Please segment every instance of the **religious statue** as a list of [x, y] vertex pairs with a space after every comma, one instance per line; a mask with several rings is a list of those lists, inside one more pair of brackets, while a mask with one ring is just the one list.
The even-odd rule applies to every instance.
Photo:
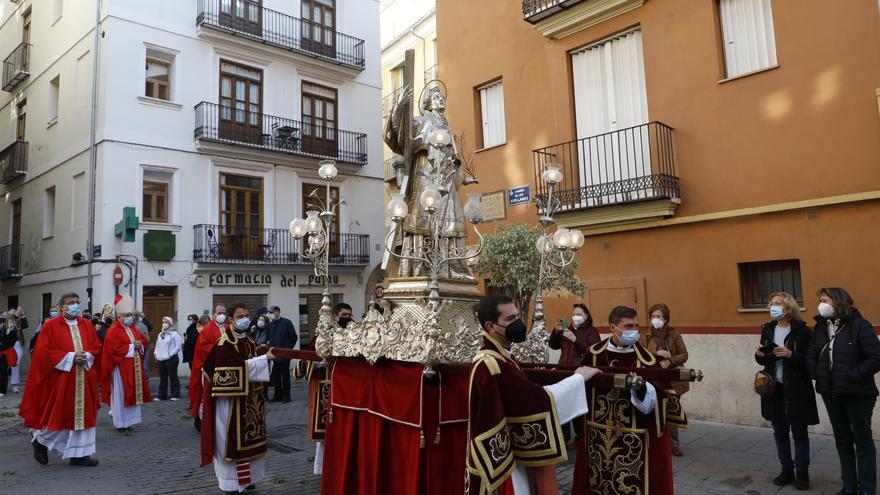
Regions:
[[[410, 102], [413, 96], [412, 88], [407, 85], [394, 105], [386, 125], [384, 140], [392, 151], [402, 156], [396, 165], [398, 185], [408, 207], [408, 213], [403, 222], [401, 254], [405, 256], [420, 256], [431, 251], [431, 243], [439, 242], [439, 253], [446, 258], [460, 257], [465, 253], [466, 223], [457, 191], [465, 181], [465, 173], [462, 169], [460, 155], [444, 114], [446, 107], [446, 100], [439, 83], [425, 87], [420, 99], [419, 116], [410, 117]], [[440, 267], [439, 277], [471, 281], [475, 279], [464, 259], [452, 259]], [[423, 262], [402, 258], [398, 271], [398, 277], [430, 277], [430, 268]], [[432, 235], [432, 222], [436, 222], [439, 237]], [[432, 212], [423, 205], [437, 202]], [[430, 196], [428, 202], [422, 198]]]

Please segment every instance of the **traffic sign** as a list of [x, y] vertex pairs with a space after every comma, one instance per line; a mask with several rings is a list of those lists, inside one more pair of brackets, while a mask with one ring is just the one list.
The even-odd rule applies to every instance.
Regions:
[[123, 281], [123, 272], [121, 266], [117, 265], [115, 266], [113, 273], [113, 280], [115, 285], [118, 286], [122, 285]]

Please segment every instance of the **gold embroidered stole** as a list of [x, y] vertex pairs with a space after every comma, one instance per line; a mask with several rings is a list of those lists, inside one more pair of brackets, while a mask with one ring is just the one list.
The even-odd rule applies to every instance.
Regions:
[[[133, 354], [134, 366], [134, 382], [136, 401], [137, 405], [143, 405], [143, 391], [142, 387], [143, 383], [142, 366], [140, 355], [135, 347]], [[136, 344], [138, 342], [135, 338], [128, 326], [123, 325], [124, 328], [130, 340], [132, 345]]]
[[[75, 411], [74, 422], [74, 430], [81, 430], [85, 429], [84, 422], [85, 393], [85, 364], [75, 364], [75, 398], [74, 407]], [[81, 338], [77, 324], [69, 325], [75, 354], [82, 354], [83, 350]]]

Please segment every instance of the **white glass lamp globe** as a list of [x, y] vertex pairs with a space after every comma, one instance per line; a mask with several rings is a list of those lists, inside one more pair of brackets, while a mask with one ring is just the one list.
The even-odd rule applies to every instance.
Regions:
[[289, 230], [292, 236], [297, 239], [304, 237], [307, 232], [306, 222], [303, 218], [298, 218], [293, 220], [290, 224]]
[[547, 236], [541, 235], [537, 240], [536, 244], [536, 248], [539, 253], [549, 254], [554, 248], [553, 240], [551, 236]]
[[386, 208], [386, 215], [393, 221], [401, 221], [408, 213], [408, 208], [406, 203], [403, 198], [403, 194], [393, 194]]
[[427, 210], [432, 211], [436, 209], [442, 197], [439, 191], [436, 187], [432, 185], [427, 187], [421, 194], [419, 198], [421, 206]]
[[557, 164], [548, 164], [542, 174], [542, 180], [549, 185], [553, 185], [561, 183], [563, 179], [563, 175], [560, 168]]
[[468, 221], [474, 224], [481, 222], [483, 218], [484, 214], [483, 206], [481, 200], [481, 193], [470, 193], [468, 196], [468, 200], [463, 208], [463, 212]]
[[323, 179], [328, 180], [335, 178], [338, 172], [335, 160], [321, 160], [319, 163], [318, 175]]
[[452, 140], [452, 137], [448, 130], [443, 128], [439, 128], [430, 132], [428, 136], [428, 140], [429, 144], [436, 146], [445, 146], [450, 144]]
[[306, 229], [309, 234], [317, 234], [321, 229], [322, 223], [319, 217], [318, 218], [319, 212], [316, 210], [311, 210], [307, 212], [307, 216], [305, 220]]
[[561, 227], [556, 230], [556, 231], [553, 235], [553, 240], [555, 245], [561, 249], [567, 249], [571, 247], [571, 240], [569, 234], [569, 229]]
[[579, 249], [584, 245], [585, 239], [583, 232], [579, 229], [569, 229], [569, 236], [571, 247], [574, 249]]

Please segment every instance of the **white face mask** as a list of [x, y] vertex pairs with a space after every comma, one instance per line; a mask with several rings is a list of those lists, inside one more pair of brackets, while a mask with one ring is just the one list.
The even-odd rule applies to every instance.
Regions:
[[820, 316], [827, 318], [830, 318], [834, 316], [834, 310], [832, 305], [828, 303], [823, 302], [819, 304], [818, 309]]
[[586, 320], [585, 316], [579, 315], [573, 315], [572, 317], [572, 321], [575, 327], [580, 327]]
[[168, 331], [170, 327], [170, 324], [166, 322], [162, 324], [162, 328], [164, 331]]
[[216, 314], [215, 320], [218, 324], [222, 324], [225, 323], [226, 319], [226, 315], [224, 314], [218, 314], [217, 316]]
[[257, 323], [257, 326], [262, 329], [263, 328], [265, 327], [265, 321], [261, 320], [260, 319]]
[[661, 318], [654, 318], [651, 320], [652, 326], [656, 329], [662, 329], [665, 325], [665, 320]]

